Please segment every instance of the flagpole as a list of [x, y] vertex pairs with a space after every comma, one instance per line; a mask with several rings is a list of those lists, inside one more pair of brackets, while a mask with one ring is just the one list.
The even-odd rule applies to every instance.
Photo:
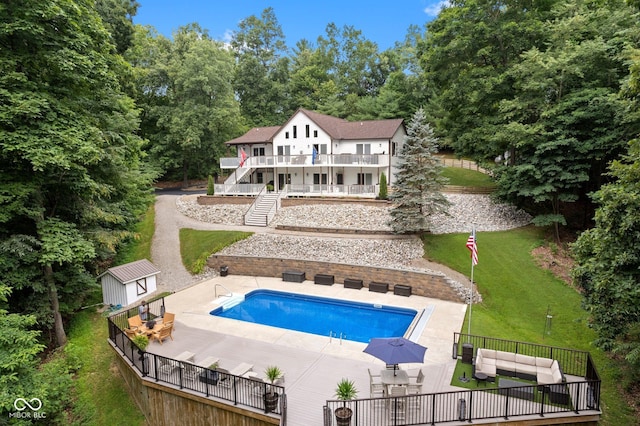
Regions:
[[[474, 290], [473, 292], [474, 272], [474, 254], [472, 250], [471, 257], [471, 266], [470, 289], [469, 307], [468, 324], [468, 336], [472, 335], [471, 334], [471, 325], [472, 309]], [[472, 229], [474, 247], [477, 243], [476, 238], [476, 230], [474, 225]]]
[[[471, 322], [472, 310], [473, 296], [474, 290], [473, 292], [474, 272], [474, 264], [473, 257], [472, 255], [471, 264], [471, 269], [470, 290], [469, 306], [468, 325], [468, 334], [470, 337], [471, 333]], [[475, 233], [475, 228], [474, 230], [474, 235]]]

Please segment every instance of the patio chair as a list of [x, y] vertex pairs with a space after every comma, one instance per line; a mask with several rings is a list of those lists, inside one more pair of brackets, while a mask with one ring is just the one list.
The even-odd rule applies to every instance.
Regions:
[[161, 375], [165, 375], [167, 377], [171, 376], [174, 371], [177, 367], [173, 361], [169, 359], [163, 358], [155, 358], [158, 359], [158, 371]]
[[142, 327], [143, 326], [143, 322], [139, 314], [130, 318], [128, 318], [129, 328], [135, 330]]
[[382, 376], [373, 374], [369, 368], [368, 370], [370, 381], [370, 398], [381, 398], [385, 396], [385, 386], [382, 382], [381, 377]]
[[407, 390], [405, 386], [391, 386], [389, 392], [391, 399], [389, 399], [389, 409], [390, 421], [395, 424], [399, 423], [403, 423], [406, 417], [406, 398], [405, 398]]
[[173, 324], [175, 319], [175, 314], [173, 313], [168, 313], [166, 311], [163, 317], [163, 324]]
[[136, 330], [128, 328], [127, 327], [124, 331], [128, 338], [132, 340], [139, 334]]
[[413, 377], [410, 377], [410, 381], [408, 386], [407, 387], [407, 393], [410, 394], [417, 394], [422, 393], [422, 387], [424, 379], [424, 375], [421, 369], [420, 369], [416, 377], [415, 378], [415, 382]]
[[168, 337], [172, 339], [173, 341], [172, 334], [171, 336], [173, 325], [171, 324], [167, 325], [164, 325], [160, 330], [156, 331], [154, 331], [151, 335], [151, 340], [157, 340], [162, 345], [162, 341]]

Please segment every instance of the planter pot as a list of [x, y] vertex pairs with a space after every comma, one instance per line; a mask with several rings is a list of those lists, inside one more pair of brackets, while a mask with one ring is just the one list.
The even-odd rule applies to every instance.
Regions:
[[213, 385], [217, 385], [219, 377], [218, 373], [219, 372], [210, 370], [206, 370], [200, 374], [198, 379], [202, 382]]
[[338, 426], [349, 426], [351, 422], [351, 418], [353, 413], [351, 409], [347, 407], [340, 407], [335, 410], [336, 424]]
[[276, 411], [278, 404], [279, 395], [280, 394], [268, 392], [264, 394], [264, 398], [265, 408], [266, 412], [272, 412]]

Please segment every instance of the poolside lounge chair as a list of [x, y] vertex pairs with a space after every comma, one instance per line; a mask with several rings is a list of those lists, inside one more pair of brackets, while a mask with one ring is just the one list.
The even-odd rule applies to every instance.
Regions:
[[212, 365], [220, 363], [219, 362], [219, 358], [212, 356], [208, 356], [208, 357], [196, 363], [198, 366], [206, 368], [211, 368]]
[[253, 369], [253, 365], [251, 364], [245, 363], [241, 363], [229, 371], [230, 374], [238, 376], [242, 376]]
[[180, 366], [182, 368], [182, 372], [183, 376], [184, 377], [190, 380], [196, 380], [197, 377], [201, 371], [196, 365], [186, 362], [182, 362], [181, 361]]

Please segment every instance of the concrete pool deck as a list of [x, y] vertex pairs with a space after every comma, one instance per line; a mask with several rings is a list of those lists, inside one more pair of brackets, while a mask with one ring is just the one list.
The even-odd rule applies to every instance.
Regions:
[[212, 316], [209, 312], [219, 306], [215, 297], [231, 292], [244, 294], [256, 289], [270, 289], [333, 298], [425, 310], [428, 319], [421, 330], [417, 331], [414, 341], [428, 348], [423, 364], [404, 364], [400, 367], [409, 370], [421, 368], [425, 375], [423, 393], [442, 392], [461, 389], [449, 386], [456, 363], [451, 354], [454, 333], [462, 328], [467, 305], [417, 296], [409, 297], [370, 292], [365, 288], [360, 290], [346, 289], [340, 283], [331, 286], [315, 285], [311, 280], [300, 283], [285, 282], [279, 278], [230, 275], [207, 280], [165, 297], [166, 310], [176, 314], [176, 324], [173, 334], [174, 341], [166, 340], [164, 344], [152, 343], [146, 350], [160, 355], [172, 357], [186, 350], [196, 354], [195, 363], [209, 356], [220, 358], [220, 367], [231, 368], [241, 363], [254, 364], [253, 370], [263, 378], [266, 366], [277, 365], [285, 372], [285, 389], [288, 396], [288, 421], [290, 425], [322, 425], [322, 407], [326, 400], [334, 399], [335, 385], [344, 377], [354, 381], [359, 392], [358, 398], [369, 398], [369, 379], [367, 369], [378, 370], [385, 368], [383, 362], [363, 352], [366, 344], [272, 327]]

